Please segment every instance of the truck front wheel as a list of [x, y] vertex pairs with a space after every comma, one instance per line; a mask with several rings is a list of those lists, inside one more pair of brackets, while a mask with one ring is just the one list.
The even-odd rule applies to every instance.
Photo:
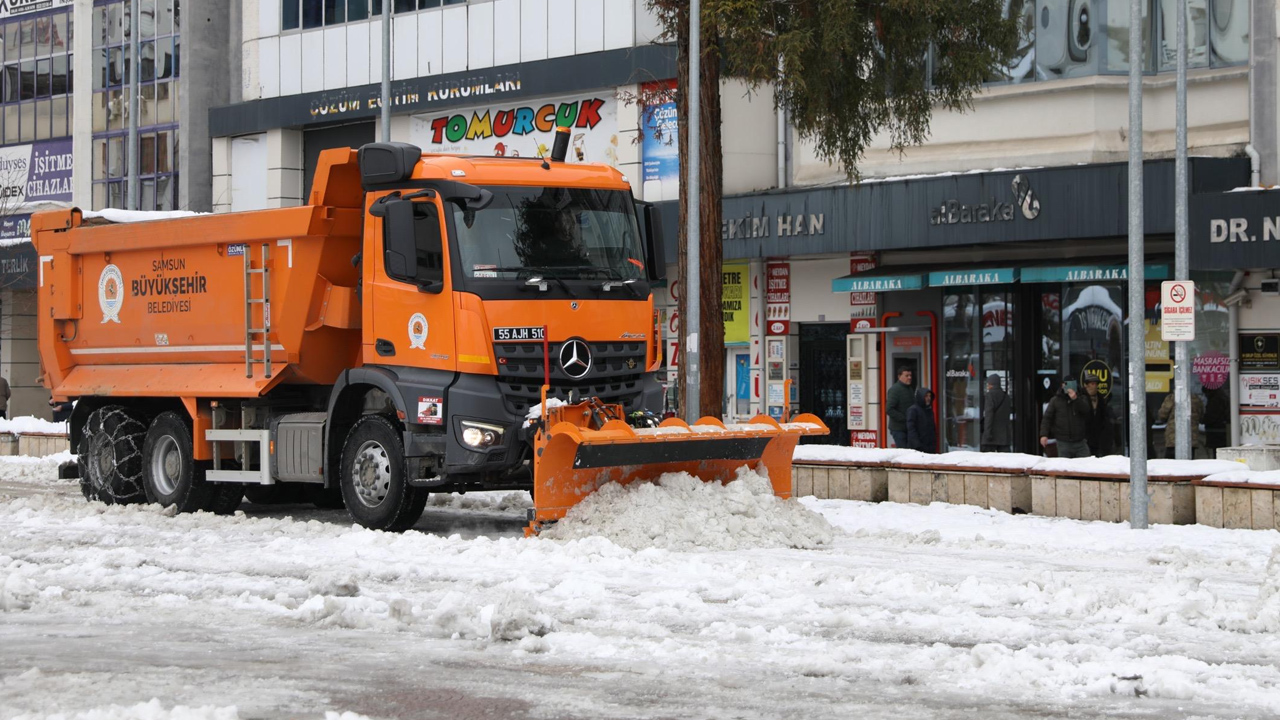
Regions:
[[96, 500], [108, 504], [125, 504], [143, 502], [146, 498], [143, 486], [142, 448], [146, 434], [146, 426], [138, 416], [124, 407], [112, 404], [93, 411], [87, 418], [78, 450], [80, 456], [82, 493], [90, 501]]
[[402, 438], [393, 421], [383, 415], [366, 415], [357, 422], [347, 437], [343, 451], [340, 481], [343, 499], [352, 518], [365, 528], [398, 532], [411, 528], [422, 515], [428, 495], [427, 490], [411, 487], [408, 483]]

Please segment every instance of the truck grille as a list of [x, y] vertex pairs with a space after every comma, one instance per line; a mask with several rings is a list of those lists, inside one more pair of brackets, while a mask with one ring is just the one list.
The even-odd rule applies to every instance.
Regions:
[[[550, 396], [566, 399], [571, 390], [575, 399], [597, 397], [606, 402], [622, 404], [633, 411], [642, 391], [641, 379], [645, 371], [645, 343], [620, 343], [589, 343], [592, 359], [590, 370], [583, 378], [576, 380], [569, 377], [560, 365], [559, 358], [562, 343], [550, 343]], [[540, 389], [544, 378], [543, 347], [540, 343], [494, 343], [494, 349], [498, 364], [498, 384], [507, 410], [518, 416], [524, 416], [530, 407], [540, 402]]]

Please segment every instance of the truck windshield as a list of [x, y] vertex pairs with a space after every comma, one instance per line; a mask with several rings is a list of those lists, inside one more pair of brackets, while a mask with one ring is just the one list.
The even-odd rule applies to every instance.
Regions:
[[644, 275], [645, 256], [636, 221], [632, 196], [627, 191], [554, 188], [488, 187], [494, 196], [493, 201], [482, 210], [454, 209], [454, 219], [462, 268], [468, 278], [516, 278], [536, 274], [573, 279], [641, 279]]

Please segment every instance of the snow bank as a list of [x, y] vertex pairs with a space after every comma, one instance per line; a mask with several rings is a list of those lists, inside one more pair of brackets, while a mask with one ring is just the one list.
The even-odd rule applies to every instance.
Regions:
[[82, 214], [85, 219], [101, 218], [113, 223], [121, 223], [142, 222], [158, 220], [190, 217], [203, 214], [209, 214], [183, 210], [165, 211], [134, 211], [108, 208], [96, 211], [83, 211]]
[[0, 482], [46, 484], [62, 482], [69, 483], [77, 483], [77, 480], [58, 480], [58, 467], [64, 463], [75, 460], [76, 456], [67, 451], [41, 457], [21, 456], [0, 456]]
[[1227, 483], [1253, 485], [1269, 485], [1280, 486], [1280, 470], [1270, 471], [1251, 471], [1246, 469], [1215, 473], [1204, 478], [1205, 482]]
[[[77, 712], [48, 714], [27, 714], [16, 716], [11, 720], [240, 720], [236, 706], [220, 707], [209, 706], [191, 707], [179, 705], [167, 710], [157, 698], [131, 706], [111, 705]], [[326, 720], [331, 716], [338, 718], [337, 713], [326, 713]]]
[[883, 463], [893, 461], [905, 455], [918, 454], [916, 451], [898, 448], [861, 448], [830, 445], [813, 444], [797, 446], [793, 454], [793, 460], [798, 462], [805, 461], [819, 461], [861, 463]]
[[701, 481], [687, 473], [665, 473], [653, 483], [639, 482], [623, 486], [610, 482], [569, 510], [565, 518], [541, 533], [541, 537], [559, 540], [573, 540], [599, 536], [634, 551], [652, 547], [681, 551], [712, 550], [736, 550], [767, 547], [813, 548], [830, 545], [834, 534], [829, 522], [796, 502], [775, 498], [770, 481], [743, 466], [736, 479], [726, 484]]
[[[970, 451], [958, 451], [939, 454], [927, 454], [912, 450], [892, 449], [871, 449], [825, 445], [800, 445], [793, 451], [793, 462], [814, 461], [846, 462], [851, 464], [870, 463], [885, 463], [896, 466], [913, 465], [928, 465], [937, 467], [984, 468], [1035, 473], [1051, 473], [1097, 475], [1129, 475], [1130, 459], [1124, 456], [1077, 458], [1051, 458], [1019, 453], [986, 453]], [[1148, 475], [1153, 476], [1201, 476], [1227, 472], [1240, 472], [1240, 463], [1226, 460], [1191, 460], [1157, 459], [1148, 461]]]
[[15, 435], [34, 434], [55, 434], [64, 435], [69, 432], [67, 422], [61, 422], [55, 423], [31, 416], [22, 416], [10, 419], [0, 419], [0, 433], [10, 433]]

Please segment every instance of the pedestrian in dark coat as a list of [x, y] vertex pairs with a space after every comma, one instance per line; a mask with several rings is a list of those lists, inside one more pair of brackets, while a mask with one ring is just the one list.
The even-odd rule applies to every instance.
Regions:
[[1040, 429], [1040, 444], [1047, 448], [1050, 439], [1056, 440], [1057, 456], [1066, 458], [1089, 457], [1090, 449], [1087, 441], [1091, 410], [1090, 402], [1075, 391], [1066, 381], [1050, 401], [1042, 418]]
[[886, 411], [890, 433], [896, 447], [908, 447], [907, 426], [907, 414], [913, 404], [913, 394], [911, 387], [913, 380], [913, 371], [909, 368], [901, 368], [898, 374], [896, 383], [889, 388], [886, 399]]
[[1000, 452], [1007, 451], [1011, 443], [1011, 404], [1009, 396], [1001, 387], [1001, 378], [993, 373], [988, 376], [986, 382], [986, 394], [982, 417], [983, 428], [981, 438], [982, 451], [987, 452]]
[[916, 401], [907, 412], [907, 421], [908, 447], [922, 452], [931, 453], [937, 453], [937, 438], [936, 425], [933, 408], [934, 395], [932, 391], [927, 388], [921, 387], [916, 392]]
[[1098, 390], [1100, 381], [1098, 377], [1085, 377], [1084, 384], [1085, 393], [1083, 397], [1090, 405], [1090, 418], [1087, 427], [1087, 442], [1091, 452], [1094, 456], [1103, 457], [1110, 455], [1114, 452], [1114, 430], [1115, 424], [1109, 405], [1109, 397], [1101, 395]]

